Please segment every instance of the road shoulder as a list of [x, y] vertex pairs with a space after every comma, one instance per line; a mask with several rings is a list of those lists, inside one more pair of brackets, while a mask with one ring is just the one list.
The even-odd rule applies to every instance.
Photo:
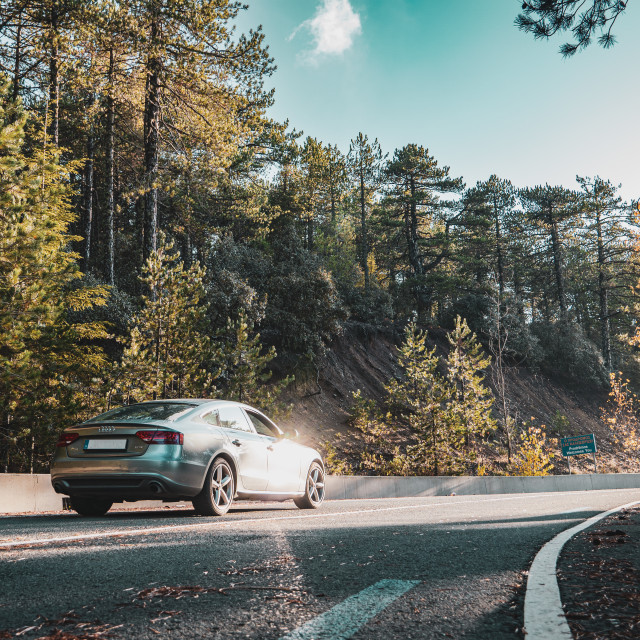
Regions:
[[558, 579], [566, 616], [574, 638], [578, 640], [601, 638], [637, 638], [640, 634], [640, 506], [609, 516], [596, 526], [582, 532], [569, 542], [562, 552], [558, 566]]
[[590, 518], [579, 524], [560, 533], [542, 547], [536, 556], [530, 568], [525, 598], [524, 625], [529, 640], [554, 640], [571, 639], [573, 636], [564, 614], [557, 576], [558, 559], [563, 548], [575, 535], [596, 525], [606, 518], [639, 504], [637, 501], [610, 510]]

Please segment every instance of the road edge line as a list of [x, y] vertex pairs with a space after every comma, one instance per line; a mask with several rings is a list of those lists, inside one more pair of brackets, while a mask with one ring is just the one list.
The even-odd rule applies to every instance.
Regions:
[[622, 510], [640, 505], [640, 501], [633, 501], [592, 517], [577, 525], [558, 534], [543, 546], [536, 555], [529, 570], [524, 605], [524, 631], [528, 640], [564, 640], [573, 638], [572, 634], [563, 610], [557, 578], [557, 561], [564, 545], [576, 534], [604, 519]]

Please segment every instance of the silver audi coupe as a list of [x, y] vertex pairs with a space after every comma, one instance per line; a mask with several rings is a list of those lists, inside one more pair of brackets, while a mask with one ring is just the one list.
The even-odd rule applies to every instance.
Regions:
[[61, 432], [51, 467], [51, 481], [55, 491], [69, 496], [72, 509], [84, 516], [104, 515], [115, 502], [159, 499], [167, 502], [189, 500], [200, 515], [223, 515], [228, 511], [234, 499], [280, 501], [292, 499], [300, 509], [315, 509], [323, 503], [325, 492], [325, 473], [322, 458], [317, 451], [291, 441], [299, 434], [284, 432], [261, 412], [245, 404], [227, 401], [178, 399], [145, 402], [116, 408]]

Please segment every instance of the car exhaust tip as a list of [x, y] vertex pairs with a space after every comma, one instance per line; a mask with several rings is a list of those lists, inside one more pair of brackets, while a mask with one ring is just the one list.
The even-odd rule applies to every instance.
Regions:
[[152, 493], [157, 494], [162, 493], [163, 490], [161, 485], [157, 482], [153, 482], [149, 484], [149, 489]]

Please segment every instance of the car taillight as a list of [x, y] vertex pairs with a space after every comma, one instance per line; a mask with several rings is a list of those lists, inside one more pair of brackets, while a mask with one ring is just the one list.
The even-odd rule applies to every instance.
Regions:
[[160, 430], [147, 430], [143, 431], [138, 431], [135, 435], [148, 444], [169, 444], [182, 445], [184, 440], [184, 435], [180, 432]]
[[60, 447], [69, 445], [75, 441], [80, 437], [78, 433], [63, 432], [61, 433], [57, 442], [56, 446]]

